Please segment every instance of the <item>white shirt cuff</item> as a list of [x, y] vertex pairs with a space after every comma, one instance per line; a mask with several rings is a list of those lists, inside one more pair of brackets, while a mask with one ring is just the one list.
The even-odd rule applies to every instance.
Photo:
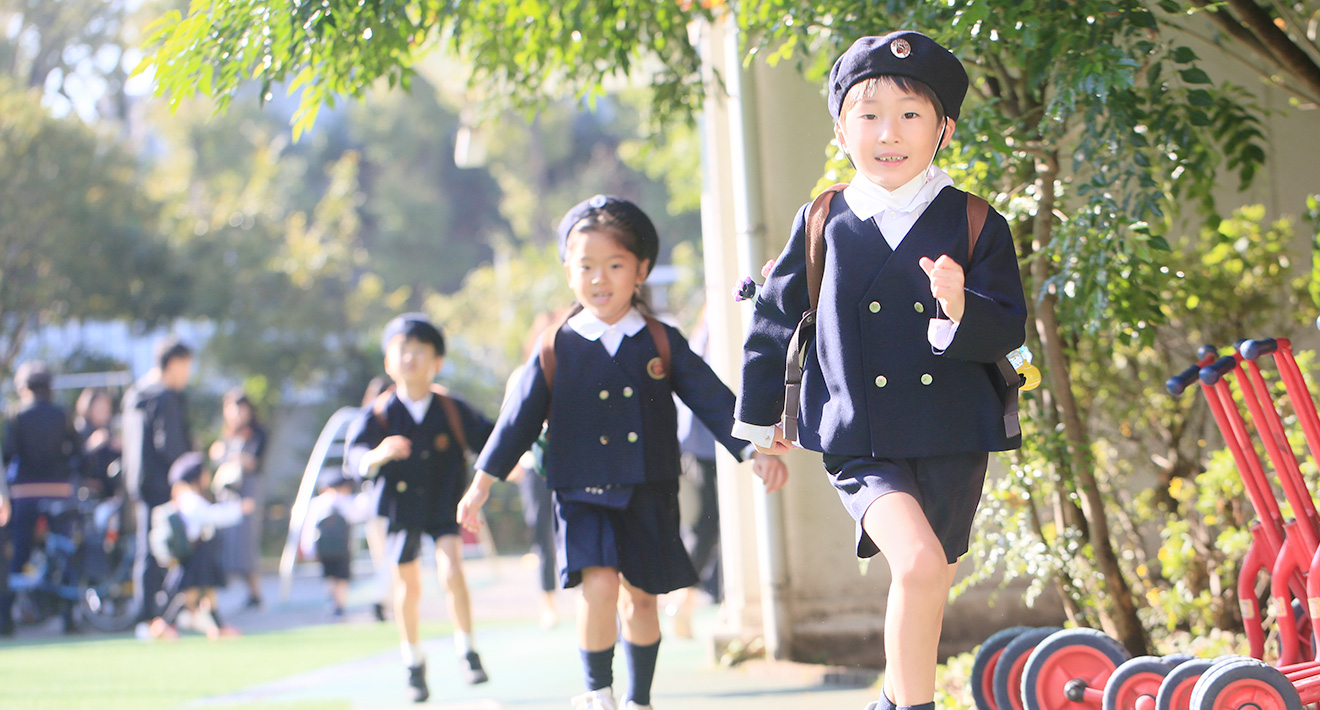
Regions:
[[744, 422], [735, 420], [731, 433], [734, 437], [748, 441], [757, 446], [769, 449], [774, 442], [775, 426], [750, 425]]
[[934, 354], [942, 354], [950, 345], [956, 334], [959, 324], [951, 320], [931, 318], [928, 327], [928, 340], [932, 347]]
[[740, 458], [742, 462], [751, 461], [753, 456], [756, 452], [755, 444], [749, 444], [740, 452]]

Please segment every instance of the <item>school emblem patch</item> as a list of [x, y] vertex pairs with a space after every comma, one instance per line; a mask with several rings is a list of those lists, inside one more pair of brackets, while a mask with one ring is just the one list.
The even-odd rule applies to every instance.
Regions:
[[890, 45], [891, 52], [899, 59], [904, 59], [910, 56], [912, 49], [910, 44], [906, 39], [899, 38], [892, 41]]
[[646, 367], [648, 375], [652, 378], [658, 380], [664, 379], [666, 375], [664, 364], [660, 357], [655, 357], [648, 362]]
[[440, 433], [435, 438], [433, 443], [436, 450], [441, 451], [445, 451], [449, 448], [450, 442], [450, 436], [446, 433]]

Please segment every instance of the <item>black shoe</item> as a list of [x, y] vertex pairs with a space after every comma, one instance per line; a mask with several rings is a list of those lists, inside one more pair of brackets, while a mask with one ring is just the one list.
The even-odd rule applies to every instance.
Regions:
[[413, 702], [418, 703], [425, 702], [429, 697], [429, 690], [426, 682], [425, 673], [425, 664], [424, 662], [415, 666], [408, 667], [409, 675], [408, 685], [413, 689]]
[[376, 619], [380, 622], [386, 621], [384, 605], [378, 602], [373, 604], [373, 611]]
[[262, 599], [259, 597], [249, 596], [245, 604], [245, 609], [252, 610], [260, 610], [262, 606]]
[[469, 651], [460, 661], [460, 670], [466, 682], [470, 685], [477, 685], [488, 681], [488, 676], [482, 667], [480, 659], [478, 655], [475, 651]]

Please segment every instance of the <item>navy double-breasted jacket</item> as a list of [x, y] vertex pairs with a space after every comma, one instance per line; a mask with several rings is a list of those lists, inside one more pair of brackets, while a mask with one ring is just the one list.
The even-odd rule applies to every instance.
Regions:
[[504, 402], [493, 433], [475, 464], [477, 469], [504, 479], [541, 433], [543, 422], [547, 422], [544, 467], [548, 486], [557, 489], [630, 484], [676, 479], [680, 472], [674, 393], [718, 436], [719, 442], [738, 459], [748, 443], [730, 435], [734, 395], [674, 328], [664, 325], [669, 338], [671, 357], [669, 378], [658, 372], [659, 354], [648, 328], [624, 338], [612, 357], [600, 342], [584, 338], [565, 323], [556, 336], [554, 346], [556, 360], [553, 393], [547, 385], [537, 348]]
[[[434, 395], [421, 422], [417, 422], [395, 393], [390, 393], [383, 411], [385, 422], [383, 427], [372, 407], [365, 407], [355, 429], [357, 433], [348, 444], [349, 448], [357, 447], [376, 448], [387, 436], [404, 435], [411, 441], [411, 453], [407, 459], [387, 462], [381, 466], [376, 474], [381, 486], [378, 514], [389, 519], [391, 530], [422, 529], [455, 524], [457, 506], [468, 482], [467, 460], [438, 396]], [[450, 396], [457, 408], [468, 448], [475, 453], [486, 443], [493, 426], [491, 422], [460, 399]]]
[[[843, 199], [833, 199], [825, 230], [825, 267], [818, 308], [815, 342], [804, 364], [798, 439], [805, 448], [845, 456], [911, 457], [1017, 448], [1021, 436], [1007, 437], [1004, 424], [1003, 379], [993, 364], [1025, 341], [1026, 305], [1015, 250], [1006, 220], [991, 208], [969, 263], [966, 193], [946, 186], [928, 206], [896, 249], [891, 249], [873, 220], [859, 220]], [[792, 236], [756, 299], [752, 324], [746, 338], [737, 419], [751, 425], [773, 425], [783, 411], [785, 358], [790, 337], [809, 305], [805, 269], [805, 205], [795, 219]], [[928, 326], [937, 309], [928, 277], [918, 264], [921, 256], [937, 259], [947, 253], [965, 267], [966, 308], [951, 345], [940, 355], [929, 345]]]

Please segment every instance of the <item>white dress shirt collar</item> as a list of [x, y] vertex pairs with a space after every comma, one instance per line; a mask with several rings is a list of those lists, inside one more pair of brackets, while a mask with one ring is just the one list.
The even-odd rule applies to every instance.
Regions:
[[396, 390], [396, 396], [409, 412], [415, 422], [420, 424], [423, 420], [429, 408], [433, 398], [433, 394], [428, 392], [426, 396], [416, 401], [408, 399], [401, 391]]
[[634, 336], [646, 326], [645, 318], [633, 307], [620, 320], [613, 324], [607, 324], [585, 309], [570, 318], [567, 324], [578, 334], [589, 340], [599, 340], [612, 357], [616, 353], [624, 337]]
[[859, 219], [865, 221], [882, 212], [907, 212], [920, 211], [935, 198], [943, 188], [953, 184], [951, 177], [939, 167], [932, 165], [903, 186], [891, 191], [877, 185], [858, 172], [843, 193], [849, 207]]

